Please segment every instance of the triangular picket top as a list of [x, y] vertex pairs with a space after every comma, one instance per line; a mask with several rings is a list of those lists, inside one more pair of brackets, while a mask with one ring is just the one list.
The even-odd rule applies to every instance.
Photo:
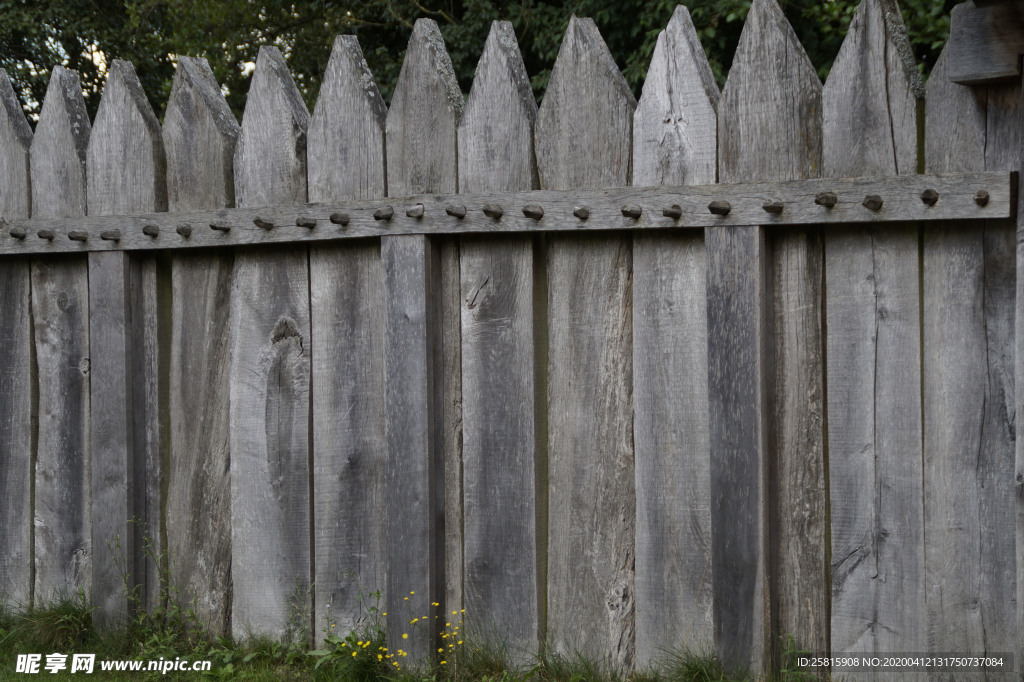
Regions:
[[387, 194], [384, 164], [384, 147], [386, 108], [355, 36], [337, 36], [332, 50], [309, 128], [308, 156], [309, 200], [313, 202], [379, 197]]
[[[84, 589], [99, 628], [116, 627], [129, 613], [123, 576], [145, 605], [192, 609], [215, 635], [256, 636], [326, 647], [366, 623], [367, 596], [380, 595], [393, 663], [407, 669], [481, 637], [506, 644], [509, 662], [530, 666], [538, 653], [585, 657], [624, 677], [651, 669], [668, 652], [709, 649], [726, 668], [770, 674], [788, 645], [820, 656], [1014, 652], [1020, 656], [1021, 501], [1014, 488], [1024, 461], [1014, 386], [1024, 385], [1024, 345], [1013, 324], [1024, 317], [1017, 250], [1022, 97], [1019, 82], [964, 87], [954, 49], [944, 50], [929, 80], [926, 106], [896, 0], [862, 0], [824, 86], [776, 0], [753, 0], [726, 85], [720, 93], [687, 8], [678, 6], [658, 39], [638, 102], [591, 18], [570, 17], [539, 107], [511, 22], [493, 22], [465, 99], [436, 22], [416, 21], [390, 106], [383, 101], [354, 34], [335, 39], [312, 117], [278, 47], [260, 49], [242, 119], [236, 120], [206, 60], [180, 56], [163, 122], [158, 121], [130, 63], [113, 59], [92, 125], [75, 72], [55, 66], [34, 135], [3, 72], [0, 78], [0, 600], [45, 601]], [[1006, 16], [979, 0], [953, 17]], [[143, 556], [145, 538], [167, 552], [164, 568]], [[124, 567], [104, 548], [118, 540]]]
[[236, 206], [266, 206], [284, 202], [305, 203], [307, 199], [306, 154], [306, 142], [310, 116], [279, 49], [274, 46], [262, 46], [259, 52], [241, 125], [234, 163]]
[[687, 9], [680, 4], [676, 9], [667, 27], [659, 36], [633, 121], [633, 184], [640, 186], [663, 184], [712, 184], [717, 179], [717, 111], [720, 93]]
[[393, 197], [430, 192], [449, 193], [456, 191], [456, 132], [464, 107], [464, 100], [457, 83], [453, 67], [437, 24], [432, 19], [418, 19], [414, 26], [387, 116], [388, 193]]
[[91, 128], [77, 73], [58, 66], [53, 69], [33, 141], [31, 152], [32, 161], [31, 168], [33, 195], [33, 217], [60, 217], [86, 215], [86, 154]]
[[206, 59], [180, 56], [178, 62], [163, 123], [163, 140], [167, 163], [168, 210], [173, 211], [192, 209], [234, 207], [234, 179], [233, 166], [235, 150], [240, 130]]

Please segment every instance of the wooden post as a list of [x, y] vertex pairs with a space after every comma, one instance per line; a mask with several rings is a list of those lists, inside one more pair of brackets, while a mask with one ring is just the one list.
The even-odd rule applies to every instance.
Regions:
[[[924, 495], [927, 638], [933, 651], [1008, 652], [1020, 650], [1017, 626], [1015, 546], [1013, 385], [1016, 223], [1011, 221], [986, 221], [983, 229], [951, 222], [924, 232], [923, 275], [923, 345]], [[1023, 133], [1020, 83], [974, 89], [949, 82], [949, 49], [942, 53], [928, 81], [925, 152], [926, 170], [941, 172], [968, 169], [1018, 168]], [[997, 679], [1017, 679], [1010, 671]]]
[[[634, 301], [633, 305], [634, 437], [636, 452], [636, 644], [637, 667], [648, 668], [668, 650], [702, 650], [713, 646], [709, 435], [708, 422], [707, 321], [705, 247], [702, 233], [681, 232], [633, 236]], [[717, 109], [720, 94], [686, 7], [679, 6], [657, 43], [633, 123], [633, 185], [714, 184], [717, 174]]]
[[[388, 451], [388, 617], [389, 648], [403, 648], [415, 659], [423, 659], [435, 652], [437, 608], [461, 611], [461, 435], [459, 355], [458, 250], [457, 241], [433, 241], [423, 236], [384, 237], [381, 244], [386, 302], [385, 333], [385, 429]], [[464, 104], [439, 29], [434, 21], [420, 18], [415, 25], [386, 122], [388, 193], [393, 196], [430, 192], [456, 192], [456, 131]], [[426, 627], [412, 628], [410, 620], [428, 615]], [[409, 641], [400, 640], [401, 633], [409, 633]], [[413, 207], [395, 206], [399, 212]]]
[[[926, 651], [924, 551], [922, 480], [919, 271], [919, 226], [893, 224], [880, 228], [843, 227], [825, 232], [825, 264], [827, 307], [827, 384], [832, 586], [831, 651], [834, 656]], [[862, 0], [824, 89], [824, 171], [826, 176], [843, 177], [912, 174], [918, 170], [917, 105], [924, 93], [898, 8], [893, 0]], [[901, 676], [900, 671], [886, 671], [886, 679]]]
[[[171, 336], [168, 386], [170, 453], [167, 475], [166, 524], [168, 579], [179, 609], [195, 608], [197, 618], [215, 635], [230, 634], [231, 521], [229, 424], [230, 296], [233, 258], [230, 253], [171, 254]], [[180, 56], [162, 128], [167, 162], [167, 189], [170, 211], [229, 207], [234, 205], [233, 160], [239, 129], [206, 60]]]
[[[317, 606], [314, 623], [318, 639], [326, 632], [348, 633], [361, 624], [367, 615], [364, 607], [375, 605], [368, 593], [381, 591], [380, 607], [386, 604], [387, 548], [386, 472], [387, 454], [384, 434], [383, 275], [378, 240], [310, 248], [310, 278], [312, 334], [314, 485], [314, 536]], [[355, 36], [338, 36], [333, 49], [310, 126], [309, 139], [309, 200], [324, 202], [385, 197], [384, 143], [386, 110]], [[316, 229], [343, 230], [343, 226], [332, 223]], [[360, 595], [370, 603], [359, 604]]]
[[[230, 418], [232, 545], [232, 634], [237, 637], [262, 635], [294, 641], [309, 640], [311, 612], [310, 406], [310, 339], [308, 251], [304, 245], [271, 251], [236, 251], [231, 292]], [[260, 49], [234, 158], [235, 195], [238, 206], [262, 206], [306, 202], [306, 137], [309, 115], [278, 48], [265, 46]]]
[[[93, 597], [99, 617], [109, 627], [119, 626], [127, 614], [128, 603], [124, 591], [125, 572], [140, 589], [141, 606], [156, 607], [160, 591], [158, 567], [144, 556], [144, 537], [159, 552], [162, 545], [162, 438], [160, 418], [156, 262], [152, 255], [131, 261], [126, 253], [89, 253], [90, 336], [91, 360], [93, 531], [94, 548], [120, 537], [127, 564], [120, 567], [108, 551], [94, 555]], [[90, 139], [87, 156], [89, 215], [131, 214], [166, 210], [165, 163], [159, 125], [130, 63], [113, 60]]]
[[[33, 519], [31, 491], [33, 471], [33, 423], [35, 403], [35, 383], [33, 375], [30, 306], [30, 267], [28, 258], [6, 260], [0, 267], [0, 342], [0, 390], [5, 398], [0, 401], [0, 548], [0, 601], [10, 606], [32, 606]], [[0, 218], [6, 220], [29, 217], [31, 195], [29, 181], [29, 149], [32, 142], [32, 133], [6, 72], [0, 68], [0, 185]]]
[[[625, 671], [632, 668], [634, 653], [634, 554], [635, 508], [632, 411], [632, 352], [631, 239], [615, 233], [596, 236], [559, 236], [548, 239], [549, 413], [549, 528], [547, 632], [553, 650], [561, 654], [580, 653]], [[535, 145], [541, 188], [554, 190], [629, 185], [633, 114], [637, 104], [592, 19], [571, 18], [536, 122]]]
[[[34, 604], [40, 607], [63, 595], [73, 595], [80, 589], [92, 594], [92, 563], [96, 554], [111, 555], [105, 544], [94, 548], [91, 535], [90, 446], [90, 408], [89, 283], [86, 257], [78, 255], [60, 258], [35, 258], [31, 266], [32, 320], [38, 378], [37, 398], [38, 430], [35, 473]], [[86, 156], [90, 127], [76, 72], [54, 66], [31, 148], [32, 213], [34, 217], [76, 217], [86, 215]]]
[[[494, 238], [464, 238], [461, 243], [462, 373], [464, 396], [465, 594], [470, 633], [488, 642], [504, 644], [512, 661], [525, 664], [538, 652], [542, 593], [538, 573], [538, 518], [537, 496], [538, 456], [536, 372], [533, 241], [529, 236], [506, 236]], [[537, 183], [532, 140], [537, 108], [512, 27], [508, 22], [493, 22], [459, 128], [459, 190], [466, 192], [526, 190], [535, 188]], [[518, 206], [503, 206], [502, 211], [517, 212]]]
[[[769, 661], [775, 634], [791, 634], [801, 648], [819, 653], [828, 649], [828, 610], [825, 541], [826, 502], [824, 480], [824, 369], [821, 298], [822, 260], [820, 236], [816, 230], [797, 229], [777, 233], [770, 238], [771, 263], [751, 268], [747, 276], [756, 279], [762, 269], [770, 273], [768, 296], [772, 322], [760, 330], [771, 334], [771, 361], [760, 368], [773, 374], [770, 378], [772, 403], [756, 400], [743, 406], [749, 418], [765, 418], [758, 411], [770, 409], [767, 449], [732, 462], [715, 453], [735, 448], [728, 431], [716, 430], [715, 424], [729, 425], [731, 421], [711, 413], [712, 525], [717, 561], [713, 564], [716, 599], [735, 599], [726, 576], [741, 575], [750, 601], [732, 610], [715, 611], [718, 618], [736, 617], [755, 624], [752, 634], [745, 624], [716, 619], [718, 648], [730, 665], [749, 665], [756, 669]], [[821, 82], [775, 0], [753, 0], [719, 108], [719, 181], [724, 182], [801, 179], [821, 174]], [[735, 520], [757, 520], [760, 531], [743, 530], [744, 536], [763, 541], [770, 526], [770, 540], [751, 564], [747, 548], [736, 547], [729, 536], [740, 529], [716, 523], [732, 517], [735, 497], [728, 484], [741, 481], [752, 492], [761, 488], [752, 477], [769, 480], [769, 499], [748, 502], [752, 507]], [[724, 368], [728, 375], [710, 379], [711, 386], [751, 381], [748, 375], [733, 375], [725, 356], [710, 360], [710, 365]], [[746, 238], [757, 241], [739, 247], [744, 254], [760, 256], [762, 237], [748, 230]], [[767, 561], [771, 571], [767, 593], [758, 588], [765, 576], [762, 566]], [[708, 256], [736, 264], [744, 261], [725, 253]], [[763, 353], [766, 339], [742, 353]], [[758, 448], [767, 441], [756, 440], [740, 448]], [[748, 633], [745, 641], [732, 638], [736, 632]], [[712, 395], [712, 406], [729, 404]], [[757, 313], [755, 300], [743, 304]], [[719, 345], [712, 335], [709, 350]], [[719, 303], [709, 298], [709, 311]], [[768, 508], [768, 519], [757, 510]], [[742, 428], [756, 434], [752, 424]]]

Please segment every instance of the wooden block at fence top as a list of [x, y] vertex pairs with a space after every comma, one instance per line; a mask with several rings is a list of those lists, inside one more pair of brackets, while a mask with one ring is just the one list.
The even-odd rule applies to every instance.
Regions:
[[[572, 190], [413, 196], [328, 204], [291, 205], [109, 217], [87, 216], [73, 221], [46, 219], [13, 220], [0, 235], [0, 254], [13, 254], [165, 249], [340, 240], [390, 235], [431, 234], [569, 232], [695, 228], [726, 228], [755, 223], [769, 227], [812, 225], [873, 224], [913, 221], [932, 222], [945, 220], [976, 221], [1011, 217], [1011, 189], [1016, 186], [1016, 173], [997, 171], [873, 178], [833, 179], [680, 187], [622, 187], [599, 190]], [[708, 208], [715, 201], [726, 201], [731, 207], [727, 215], [715, 215]], [[882, 208], [873, 211], [863, 204], [870, 194], [882, 198]], [[461, 218], [448, 214], [445, 209], [454, 204], [465, 206], [466, 214]], [[120, 241], [101, 240], [102, 231], [120, 229]], [[828, 207], [817, 198], [824, 193], [835, 194], [836, 204]], [[622, 214], [625, 206], [640, 207], [639, 218]], [[406, 215], [409, 209], [423, 205], [423, 216]], [[529, 206], [541, 206], [543, 215], [522, 211]], [[71, 230], [80, 232], [84, 242], [68, 238]], [[26, 231], [23, 239], [9, 232], [17, 227]], [[487, 214], [496, 207], [503, 209], [500, 218]], [[373, 215], [389, 207], [389, 219]]]
[[78, 73], [57, 65], [53, 70], [36, 129], [31, 151], [32, 216], [37, 217], [78, 217], [86, 214], [86, 155], [91, 128], [80, 86]]
[[766, 245], [763, 227], [739, 227], [728, 230], [706, 230], [708, 335], [708, 392], [709, 406], [713, 605], [715, 644], [718, 656], [729, 669], [761, 669], [769, 645], [769, 627], [772, 620], [768, 606], [767, 484], [769, 452], [771, 346], [769, 327], [771, 300], [766, 290]]
[[963, 3], [953, 7], [948, 45], [950, 56], [948, 79], [954, 83], [975, 85], [1019, 78], [1021, 74], [1021, 56], [1024, 52], [1024, 2], [1015, 0], [1010, 2], [988, 3], [974, 7], [969, 3]]

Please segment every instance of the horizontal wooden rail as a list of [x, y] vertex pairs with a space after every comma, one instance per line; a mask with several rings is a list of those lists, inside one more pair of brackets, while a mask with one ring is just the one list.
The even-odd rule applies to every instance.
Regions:
[[18, 220], [8, 223], [0, 235], [0, 254], [26, 254], [97, 251], [167, 249], [331, 240], [402, 234], [509, 233], [517, 232], [689, 228], [748, 225], [783, 226], [945, 220], [998, 219], [1012, 216], [1011, 195], [1017, 179], [1010, 171], [849, 179], [817, 179], [787, 182], [668, 187], [630, 187], [596, 190], [430, 195], [328, 204], [315, 204], [140, 215]]

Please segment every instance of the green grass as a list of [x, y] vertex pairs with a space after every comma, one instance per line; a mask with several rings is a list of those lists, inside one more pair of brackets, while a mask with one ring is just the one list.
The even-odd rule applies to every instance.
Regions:
[[[363, 631], [328, 636], [320, 649], [261, 638], [237, 643], [229, 638], [207, 639], [191, 611], [172, 608], [138, 615], [124, 628], [115, 632], [100, 632], [93, 628], [91, 610], [82, 594], [61, 598], [44, 608], [0, 612], [0, 680], [26, 680], [32, 677], [14, 672], [18, 653], [46, 653], [96, 653], [96, 660], [149, 660], [182, 658], [213, 661], [210, 673], [179, 672], [157, 673], [101, 672], [98, 668], [84, 679], [109, 680], [145, 679], [180, 680], [214, 679], [255, 681], [288, 680], [302, 681], [341, 680], [355, 682], [472, 682], [738, 682], [749, 678], [727, 675], [719, 661], [709, 652], [682, 651], [666, 654], [654, 668], [625, 676], [581, 655], [562, 655], [548, 652], [518, 668], [508, 665], [509, 655], [501, 643], [468, 641], [446, 653], [446, 663], [414, 670], [406, 658], [387, 658], [385, 636], [380, 618], [369, 618]], [[776, 682], [799, 682], [816, 678], [791, 664], [799, 652], [791, 639], [783, 642], [782, 670]], [[82, 673], [53, 675], [41, 670], [47, 679], [83, 679]], [[392, 665], [399, 660], [402, 671]]]

